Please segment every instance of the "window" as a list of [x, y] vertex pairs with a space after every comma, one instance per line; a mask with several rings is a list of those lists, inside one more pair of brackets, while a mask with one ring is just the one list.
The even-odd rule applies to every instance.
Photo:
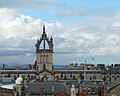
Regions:
[[73, 79], [73, 80], [77, 80], [74, 74]]
[[57, 74], [56, 78], [59, 79], [59, 76]]
[[114, 75], [111, 76], [114, 77]]
[[111, 82], [111, 78], [110, 76], [110, 80]]
[[92, 88], [92, 93], [95, 93], [95, 88]]
[[92, 80], [92, 77], [90, 75], [90, 80]]
[[63, 77], [63, 74], [61, 74], [61, 77]]
[[86, 92], [86, 88], [83, 88], [83, 92]]
[[48, 62], [48, 54], [46, 57], [46, 62]]
[[88, 88], [87, 91], [89, 94], [91, 92], [91, 88]]
[[93, 79], [96, 79], [96, 75], [95, 76], [94, 74]]
[[67, 80], [67, 78], [65, 74], [64, 76], [64, 80]]
[[43, 61], [44, 63], [45, 61], [45, 56], [44, 54]]

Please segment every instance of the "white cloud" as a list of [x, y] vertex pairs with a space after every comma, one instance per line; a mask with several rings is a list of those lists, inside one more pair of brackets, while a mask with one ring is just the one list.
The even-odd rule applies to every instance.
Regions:
[[[4, 59], [6, 55], [6, 62], [9, 62], [11, 59], [11, 62], [12, 62], [14, 58], [12, 57], [16, 56], [16, 62], [18, 61], [19, 62], [23, 59], [17, 59], [19, 56], [27, 58], [35, 56], [35, 46], [36, 41], [42, 33], [42, 22], [44, 22], [40, 19], [34, 19], [30, 16], [18, 13], [18, 12], [13, 9], [1, 8], [0, 11], [0, 44], [1, 47], [0, 50], [1, 55], [0, 53], [1, 59], [0, 58], [1, 63], [3, 60], [4, 62], [3, 57]], [[63, 25], [57, 21], [55, 22], [51, 23], [47, 23], [46, 21], [46, 31], [48, 31], [48, 33], [51, 37], [53, 34], [53, 32], [52, 32], [55, 27], [56, 31], [55, 33], [57, 33], [57, 30]], [[35, 58], [31, 59], [30, 60], [30, 61], [26, 59], [28, 62], [34, 62]], [[8, 55], [10, 59], [8, 61]], [[25, 61], [24, 59], [23, 61]]]
[[10, 11], [9, 13], [9, 9], [0, 9], [1, 10], [0, 13], [0, 21], [1, 19], [0, 26], [1, 30], [2, 28], [1, 32], [5, 39], [6, 38], [15, 37], [24, 38], [28, 38], [28, 37], [30, 38], [36, 35], [35, 33], [34, 35], [35, 32], [41, 29], [40, 26], [41, 22], [40, 21], [42, 20], [38, 19], [34, 20], [33, 18], [29, 16], [25, 16], [24, 14], [20, 14], [18, 13], [14, 10], [10, 9]]
[[114, 22], [113, 25], [113, 27], [120, 27], [120, 22]]
[[[66, 24], [66, 25], [58, 21], [54, 22], [46, 22], [46, 31], [49, 37], [52, 36], [54, 37], [54, 41], [55, 47], [54, 45], [55, 63], [61, 64], [57, 60], [61, 58], [63, 62], [68, 63], [72, 62], [81, 58], [85, 61], [85, 57], [88, 58], [88, 56], [92, 56], [96, 57], [109, 55], [110, 54], [114, 56], [114, 55], [119, 56], [120, 50], [120, 42], [119, 44], [120, 38], [120, 33], [119, 31], [120, 27], [118, 23], [120, 22], [119, 17], [120, 19], [120, 15], [119, 14], [111, 17], [106, 17], [98, 16], [90, 17], [80, 21], [79, 20], [75, 23], [71, 24]], [[0, 9], [0, 47], [1, 45], [0, 52], [0, 61], [3, 62], [13, 62], [15, 58], [15, 62], [23, 62], [33, 63], [35, 59], [35, 46], [36, 40], [42, 33], [42, 29], [41, 24], [42, 26], [42, 21], [39, 17], [39, 19], [34, 19], [33, 17], [22, 14], [19, 13], [12, 9], [6, 9], [2, 8], [4, 9]], [[102, 61], [106, 63], [108, 63], [107, 59], [106, 61]], [[109, 63], [112, 62], [111, 60]]]

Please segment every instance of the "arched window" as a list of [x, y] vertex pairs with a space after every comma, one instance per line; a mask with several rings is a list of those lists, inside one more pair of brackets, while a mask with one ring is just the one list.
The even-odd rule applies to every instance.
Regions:
[[84, 75], [82, 75], [81, 78], [82, 81], [84, 79]]
[[86, 88], [83, 88], [83, 92], [86, 92]]
[[64, 77], [64, 80], [67, 80], [66, 74]]
[[114, 75], [111, 76], [114, 77]]
[[92, 89], [91, 88], [87, 88], [87, 92], [90, 93], [91, 93]]
[[90, 75], [90, 80], [92, 80], [92, 77]]
[[14, 77], [15, 81], [17, 77], [16, 76], [15, 74]]
[[8, 73], [8, 77], [11, 77], [10, 73], [9, 75]]
[[95, 93], [96, 91], [96, 89], [94, 88], [92, 88], [92, 92]]
[[110, 83], [111, 81], [111, 76], [110, 78]]
[[57, 75], [56, 77], [58, 81], [59, 77], [59, 76]]
[[74, 74], [73, 79], [73, 80], [77, 80]]
[[30, 78], [30, 74], [29, 73], [27, 77]]
[[61, 78], [63, 78], [63, 74], [61, 74]]
[[44, 63], [45, 61], [45, 56], [44, 54], [43, 61]]
[[95, 76], [94, 74], [93, 79], [96, 79], [96, 75]]

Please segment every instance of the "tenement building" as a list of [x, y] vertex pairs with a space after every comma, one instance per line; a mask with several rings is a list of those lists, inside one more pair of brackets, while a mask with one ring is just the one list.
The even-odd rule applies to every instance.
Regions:
[[[0, 82], [0, 87], [2, 91], [3, 89], [3, 93], [6, 93], [7, 90], [11, 95], [13, 91], [14, 96], [36, 96], [41, 95], [41, 96], [45, 95], [66, 96], [112, 96], [112, 95], [106, 95], [108, 94], [113, 94], [113, 95], [114, 96], [120, 96], [120, 92], [118, 91], [120, 87], [120, 68], [119, 64], [114, 65], [107, 67], [103, 64], [99, 64], [95, 67], [94, 64], [87, 64], [83, 63], [79, 66], [77, 63], [73, 64], [73, 63], [63, 68], [55, 68], [53, 62], [53, 52], [54, 54], [53, 47], [53, 38], [51, 37], [49, 38], [46, 33], [45, 26], [44, 24], [43, 28], [43, 32], [41, 36], [37, 41], [35, 45], [36, 49], [36, 57], [35, 64], [30, 64], [28, 68], [23, 68], [19, 66], [17, 66], [14, 68], [8, 68], [4, 67], [4, 66], [0, 68], [0, 78], [2, 78]], [[15, 84], [12, 88], [7, 86], [10, 81], [8, 81], [13, 79], [13, 77], [16, 82], [24, 82], [19, 84], [14, 82]], [[4, 82], [9, 82], [6, 84], [2, 83], [3, 81], [2, 82], [3, 79], [7, 81]], [[114, 87], [117, 92], [118, 93], [113, 93]], [[19, 92], [16, 91], [20, 90], [19, 91]], [[115, 82], [117, 83], [112, 83]]]

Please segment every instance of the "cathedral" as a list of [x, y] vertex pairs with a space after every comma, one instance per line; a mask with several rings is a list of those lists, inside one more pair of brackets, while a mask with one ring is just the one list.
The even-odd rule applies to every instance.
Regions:
[[[38, 76], [41, 81], [45, 81], [49, 78], [51, 78], [55, 80], [71, 80], [82, 79], [86, 78], [87, 79], [86, 77], [90, 78], [91, 80], [94, 79], [98, 79], [102, 78], [101, 71], [102, 70], [91, 70], [87, 71], [87, 69], [84, 73], [84, 68], [81, 68], [77, 65], [79, 64], [70, 64], [70, 66], [68, 69], [67, 67], [62, 69], [55, 69], [53, 63], [53, 38], [51, 37], [52, 38], [47, 37], [47, 35], [45, 29], [45, 24], [43, 27], [43, 33], [39, 39], [37, 41], [36, 46], [35, 44], [36, 50], [36, 62], [35, 69], [38, 74]], [[84, 75], [88, 75], [89, 76], [84, 76]], [[85, 74], [86, 73], [88, 74]]]
[[[17, 68], [6, 68], [4, 67], [0, 68], [0, 84], [5, 83], [5, 82], [10, 83], [12, 79], [8, 79], [11, 78], [12, 78], [15, 80], [23, 80], [21, 79], [22, 77], [25, 85], [25, 88], [28, 88], [26, 92], [24, 88], [22, 89], [20, 84], [22, 84], [23, 83], [18, 84], [18, 88], [17, 90], [21, 90], [20, 91], [16, 93], [16, 91], [16, 89], [14, 93], [17, 94], [19, 93], [20, 95], [14, 95], [15, 96], [25, 96], [25, 95], [21, 95], [23, 90], [27, 95], [26, 96], [37, 96], [41, 94], [41, 96], [43, 96], [43, 94], [48, 94], [51, 96], [53, 96], [53, 94], [57, 94], [55, 96], [81, 96], [102, 96], [97, 94], [104, 94], [103, 96], [107, 96], [107, 90], [108, 90], [109, 94], [113, 94], [111, 90], [113, 90], [113, 86], [111, 88], [110, 82], [117, 82], [112, 85], [114, 85], [117, 86], [115, 90], [120, 94], [117, 90], [118, 88], [119, 90], [120, 80], [120, 69], [119, 64], [105, 68], [104, 64], [99, 64], [96, 66], [93, 65], [95, 64], [90, 64], [82, 63], [79, 65], [76, 63], [71, 63], [70, 65], [63, 68], [55, 68], [53, 62], [53, 56], [54, 52], [53, 49], [54, 45], [53, 38], [51, 37], [49, 38], [45, 29], [45, 25], [44, 24], [43, 28], [41, 36], [40, 36], [35, 45], [36, 49], [36, 57], [35, 64], [30, 64], [28, 68], [22, 68], [18, 66], [15, 67]], [[14, 89], [12, 91], [4, 88], [0, 86], [1, 90], [3, 90], [5, 94], [7, 92], [5, 91], [13, 93]], [[105, 85], [105, 81], [109, 86], [109, 88], [110, 89], [106, 89]], [[89, 94], [90, 95], [85, 95], [85, 94]], [[112, 96], [110, 95], [108, 95], [108, 96]], [[4, 95], [7, 96], [9, 95]]]
[[[73, 63], [68, 66], [67, 66], [64, 68], [54, 68], [53, 60], [53, 56], [54, 52], [53, 49], [54, 45], [53, 38], [51, 37], [49, 38], [45, 29], [45, 25], [44, 24], [43, 28], [41, 36], [40, 36], [35, 45], [36, 49], [36, 57], [35, 64], [30, 64], [28, 68], [19, 68], [17, 65], [16, 68], [0, 68], [0, 77], [13, 77], [15, 79], [21, 74], [24, 78], [25, 80], [29, 79], [30, 80], [35, 80], [46, 81], [50, 78], [54, 80], [82, 80], [84, 79], [92, 81], [95, 80], [101, 80], [99, 79], [110, 81], [120, 81], [119, 78], [119, 74], [118, 74], [115, 76], [109, 76], [108, 72], [106, 72], [110, 70], [104, 70], [104, 68], [103, 64], [98, 64], [97, 68], [96, 66], [95, 68], [94, 64], [86, 64], [84, 63], [79, 66], [77, 63]], [[118, 71], [117, 69], [116, 71]], [[112, 78], [113, 77], [115, 78]]]

